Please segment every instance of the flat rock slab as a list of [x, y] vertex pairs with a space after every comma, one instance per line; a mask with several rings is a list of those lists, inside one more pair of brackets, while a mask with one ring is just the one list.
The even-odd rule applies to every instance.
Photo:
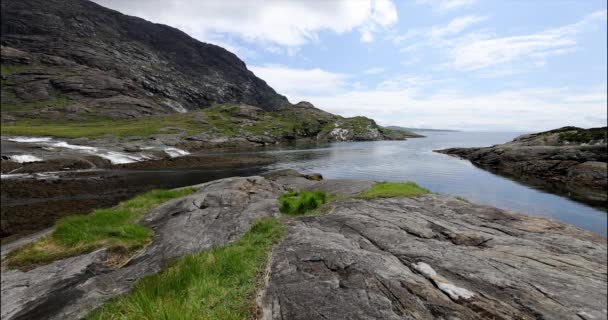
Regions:
[[138, 279], [161, 270], [168, 262], [185, 255], [201, 251], [237, 240], [258, 217], [278, 216], [277, 198], [284, 190], [274, 182], [256, 176], [244, 178], [231, 178], [214, 181], [198, 186], [198, 190], [195, 194], [171, 201], [155, 209], [145, 216], [142, 222], [155, 231], [152, 243], [120, 269], [113, 269], [106, 266], [107, 251], [103, 249], [84, 255], [61, 260], [26, 272], [3, 268], [1, 283], [1, 319], [77, 319], [83, 317], [112, 297], [127, 292]]
[[262, 319], [552, 319], [606, 319], [606, 239], [576, 228], [546, 219], [518, 215], [491, 207], [472, 204], [447, 196], [429, 195], [415, 198], [386, 199], [369, 201], [357, 200], [342, 200], [335, 203], [329, 214], [295, 219], [289, 223], [289, 235], [273, 252], [269, 284], [262, 301]]

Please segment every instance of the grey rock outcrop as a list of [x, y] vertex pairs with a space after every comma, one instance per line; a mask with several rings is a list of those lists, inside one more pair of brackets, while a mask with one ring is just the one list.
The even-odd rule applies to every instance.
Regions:
[[566, 127], [551, 131], [521, 136], [508, 143], [489, 147], [475, 148], [453, 148], [436, 151], [469, 160], [476, 165], [481, 167], [560, 194], [564, 194], [582, 202], [605, 206], [608, 199], [608, 151], [606, 135], [607, 129], [603, 128], [583, 129], [571, 127]]
[[249, 227], [254, 220], [263, 217], [279, 215], [276, 200], [282, 188], [271, 181], [256, 176], [245, 178], [230, 178], [211, 182], [198, 186], [198, 192], [189, 196], [169, 202], [155, 209], [145, 216], [142, 223], [154, 230], [155, 235], [151, 244], [121, 267], [117, 269], [106, 266], [106, 261], [111, 253], [103, 249], [84, 255], [61, 260], [26, 272], [14, 269], [8, 270], [3, 267], [1, 281], [1, 319], [76, 319], [81, 318], [110, 298], [128, 291], [135, 281], [148, 274], [156, 273], [170, 261], [187, 254], [197, 252], [238, 239]]
[[[330, 203], [322, 215], [284, 218], [289, 234], [272, 251], [265, 287], [260, 290], [257, 301], [260, 319], [575, 319], [597, 320], [606, 319], [607, 285], [607, 250], [606, 239], [575, 227], [546, 219], [521, 215], [491, 207], [474, 204], [445, 195], [426, 195], [418, 197], [365, 200], [346, 197]], [[155, 230], [153, 243], [122, 266], [111, 268], [104, 263], [110, 252], [103, 249], [81, 256], [64, 259], [26, 272], [2, 269], [2, 319], [79, 319], [111, 297], [127, 292], [136, 281], [147, 274], [158, 272], [170, 260], [239, 239], [255, 218], [278, 215], [277, 197], [289, 188], [324, 190], [343, 196], [355, 194], [373, 185], [373, 181], [327, 180], [313, 181], [294, 171], [286, 170], [261, 177], [228, 178], [196, 186], [198, 193], [163, 204], [145, 216], [141, 222]]]
[[262, 319], [523, 319], [606, 319], [606, 239], [563, 224], [544, 219], [518, 215], [491, 207], [476, 205], [446, 196], [428, 195], [415, 198], [388, 199], [368, 201], [358, 200], [342, 200], [334, 203], [327, 214], [290, 221], [288, 236], [273, 252], [268, 287], [262, 300]]

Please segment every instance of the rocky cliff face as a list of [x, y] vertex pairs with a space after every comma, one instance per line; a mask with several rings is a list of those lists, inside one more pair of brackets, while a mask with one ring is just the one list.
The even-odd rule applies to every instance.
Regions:
[[[113, 11], [86, 0], [2, 0], [1, 44], [2, 74], [1, 107], [3, 134], [65, 137], [116, 136], [118, 131], [135, 127], [143, 130], [130, 130], [120, 136], [143, 136], [146, 142], [151, 135], [158, 134], [158, 139], [171, 145], [183, 144], [185, 148], [236, 147], [271, 144], [302, 138], [326, 141], [402, 139], [407, 135], [381, 128], [372, 120], [362, 117], [347, 119], [324, 112], [305, 102], [294, 105], [253, 74], [237, 56], [218, 46], [197, 41], [179, 30]], [[105, 128], [91, 133], [81, 127]], [[218, 106], [214, 111], [201, 112], [213, 106]], [[236, 105], [239, 111], [231, 113]], [[37, 130], [30, 130], [33, 123]]]
[[46, 113], [67, 112], [72, 114], [91, 113], [120, 118], [162, 113], [181, 112], [205, 107], [215, 103], [238, 102], [260, 107], [266, 110], [276, 110], [289, 104], [286, 98], [278, 94], [261, 79], [255, 76], [237, 56], [221, 47], [197, 41], [181, 31], [165, 25], [155, 24], [139, 18], [125, 15], [85, 0], [1, 0], [2, 79], [2, 96], [3, 112], [10, 106], [24, 104], [36, 107], [49, 107]]
[[521, 136], [507, 143], [490, 147], [476, 148], [453, 148], [437, 151], [467, 159], [477, 165], [517, 179], [567, 195], [584, 202], [606, 206], [608, 186], [608, 166], [607, 127], [600, 128], [584, 129], [573, 127], [566, 127], [549, 131]]

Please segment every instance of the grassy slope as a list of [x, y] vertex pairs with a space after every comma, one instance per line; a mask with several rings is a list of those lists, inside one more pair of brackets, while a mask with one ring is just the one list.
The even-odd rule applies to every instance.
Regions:
[[[52, 120], [18, 117], [14, 123], [2, 123], [1, 134], [21, 135], [50, 136], [69, 138], [86, 137], [98, 137], [109, 134], [120, 137], [133, 136], [147, 136], [167, 131], [162, 128], [179, 128], [191, 135], [202, 133], [225, 137], [242, 136], [297, 137], [310, 137], [320, 133], [331, 131], [337, 122], [340, 127], [352, 129], [356, 133], [363, 133], [374, 125], [370, 119], [362, 117], [344, 118], [313, 110], [294, 107], [275, 112], [263, 112], [251, 118], [239, 114], [239, 109], [234, 105], [227, 104], [181, 114], [174, 114], [145, 117], [131, 120], [120, 120], [90, 116], [77, 121], [63, 120]], [[48, 105], [62, 106], [72, 103], [66, 97], [58, 96], [48, 101], [17, 105], [3, 103], [2, 111], [20, 109], [25, 110]]]
[[249, 319], [251, 315], [252, 301], [257, 285], [258, 276], [264, 269], [271, 246], [279, 241], [285, 231], [283, 226], [277, 219], [267, 218], [257, 221], [245, 235], [237, 242], [196, 254], [184, 257], [158, 274], [147, 277], [138, 282], [134, 289], [125, 297], [117, 298], [92, 314], [89, 319], [224, 319]]
[[124, 252], [130, 252], [140, 248], [148, 243], [152, 235], [152, 231], [136, 223], [142, 216], [153, 208], [171, 199], [182, 197], [195, 191], [190, 188], [178, 190], [154, 190], [138, 196], [130, 200], [120, 203], [117, 207], [110, 209], [99, 209], [88, 215], [81, 215], [66, 217], [57, 222], [54, 232], [47, 237], [12, 252], [7, 257], [7, 262], [10, 267], [21, 267], [26, 268], [41, 264], [49, 263], [56, 260], [89, 252], [97, 248], [105, 246], [120, 250]]

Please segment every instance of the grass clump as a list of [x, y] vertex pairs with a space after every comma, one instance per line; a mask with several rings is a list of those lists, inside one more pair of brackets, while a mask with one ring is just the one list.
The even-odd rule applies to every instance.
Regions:
[[0, 72], [3, 77], [7, 77], [20, 72], [26, 69], [27, 67], [26, 65], [18, 64], [0, 64]]
[[259, 275], [263, 270], [267, 262], [268, 253], [272, 246], [279, 241], [285, 232], [284, 227], [277, 219], [265, 218], [257, 221], [243, 237], [237, 242], [179, 259], [176, 263], [157, 274], [143, 278], [126, 297], [117, 298], [91, 314], [89, 318], [97, 320], [112, 319], [219, 319], [225, 320], [250, 318], [252, 301], [255, 293]]
[[312, 192], [302, 191], [291, 191], [279, 197], [279, 207], [281, 212], [288, 215], [300, 215], [305, 214], [318, 208], [327, 202], [327, 195], [325, 192], [317, 191]]
[[430, 191], [417, 185], [416, 183], [412, 182], [382, 182], [376, 184], [369, 189], [357, 195], [357, 198], [366, 199], [386, 198], [395, 197], [411, 197], [430, 193]]
[[171, 199], [181, 197], [193, 193], [195, 189], [187, 188], [178, 190], [153, 190], [121, 203], [117, 207], [109, 209], [99, 209], [88, 215], [79, 215], [67, 217], [58, 221], [52, 234], [40, 240], [9, 253], [7, 257], [7, 266], [25, 268], [54, 261], [60, 259], [89, 252], [97, 248], [105, 246], [115, 249], [119, 249], [123, 252], [131, 252], [145, 246], [153, 235], [151, 230], [138, 224], [137, 221], [146, 213], [153, 208]]
[[469, 202], [468, 199], [464, 198], [466, 197], [459, 196], [455, 196], [455, 198], [463, 202], [467, 202], [467, 203]]

